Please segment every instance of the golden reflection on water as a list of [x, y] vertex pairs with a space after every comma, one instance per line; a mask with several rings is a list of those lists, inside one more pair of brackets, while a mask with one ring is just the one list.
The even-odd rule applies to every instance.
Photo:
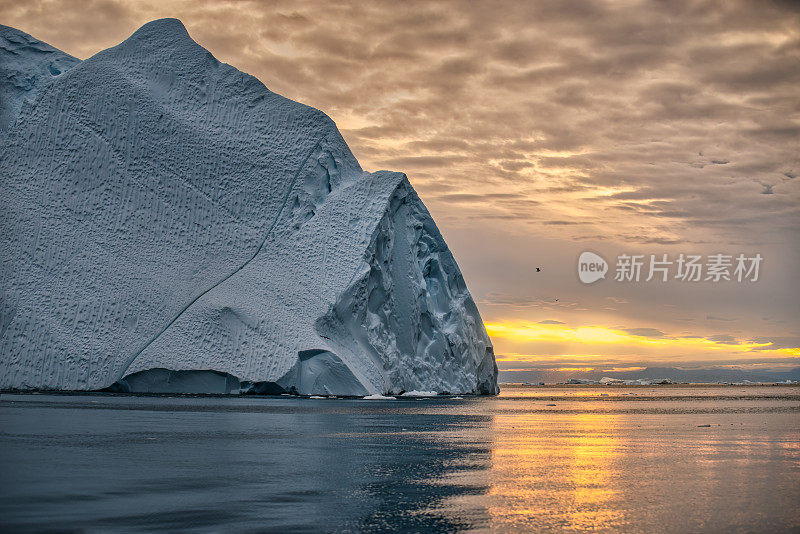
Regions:
[[614, 429], [618, 415], [576, 414], [564, 418], [562, 427], [554, 431], [551, 426], [544, 432], [539, 417], [513, 413], [497, 415], [494, 419], [495, 441], [491, 458], [491, 475], [489, 515], [494, 528], [540, 528], [545, 527], [572, 530], [586, 530], [606, 526], [619, 525], [624, 522], [624, 511], [612, 503], [616, 494], [612, 484], [619, 476], [615, 468], [615, 461], [620, 454], [621, 445]]
[[800, 532], [800, 515], [788, 503], [800, 502], [800, 432], [796, 389], [675, 387], [665, 388], [506, 388], [499, 398], [475, 406], [482, 417], [447, 436], [479, 449], [478, 455], [464, 458], [474, 463], [454, 464], [448, 473], [431, 482], [460, 489], [425, 512], [444, 517], [470, 531], [509, 532], [618, 531], [672, 532], [745, 530], [750, 531], [778, 531], [767, 526], [783, 525], [785, 530]]

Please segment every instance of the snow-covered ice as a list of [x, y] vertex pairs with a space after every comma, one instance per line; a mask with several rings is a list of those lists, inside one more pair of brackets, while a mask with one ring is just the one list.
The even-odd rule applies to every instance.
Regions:
[[80, 62], [80, 60], [34, 38], [28, 34], [0, 24], [0, 96], [0, 136], [13, 124], [23, 105], [32, 103], [40, 88], [49, 81]]
[[82, 62], [12, 28], [0, 27], [0, 141], [1, 218], [0, 388], [90, 390], [113, 387], [120, 391], [297, 393], [305, 395], [370, 395], [417, 391], [461, 393], [496, 393], [497, 371], [490, 341], [458, 267], [427, 210], [402, 172], [363, 172], [332, 121], [324, 113], [271, 92], [255, 78], [219, 61], [191, 39], [179, 20], [165, 19], [146, 24], [122, 43]]

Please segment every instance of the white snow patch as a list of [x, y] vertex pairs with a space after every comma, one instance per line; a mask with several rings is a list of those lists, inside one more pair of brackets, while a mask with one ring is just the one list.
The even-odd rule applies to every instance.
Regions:
[[405, 392], [400, 396], [407, 397], [433, 397], [438, 395], [438, 393], [433, 391], [425, 391], [414, 390]]
[[390, 396], [386, 396], [379, 394], [373, 394], [371, 395], [365, 396], [364, 395], [363, 400], [396, 400], [396, 397]]

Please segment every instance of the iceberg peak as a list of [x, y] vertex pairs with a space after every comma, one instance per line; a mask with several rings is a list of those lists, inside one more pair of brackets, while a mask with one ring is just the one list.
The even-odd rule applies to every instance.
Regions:
[[123, 61], [143, 62], [156, 67], [158, 63], [167, 62], [175, 68], [181, 62], [193, 56], [212, 55], [208, 51], [192, 39], [186, 28], [178, 18], [165, 18], [150, 21], [139, 28], [125, 40], [117, 46], [102, 52], [98, 55], [113, 51], [119, 54], [121, 50]]
[[134, 32], [129, 39], [142, 40], [152, 42], [162, 41], [173, 42], [181, 40], [189, 40], [193, 42], [184, 24], [178, 18], [163, 18], [147, 22]]

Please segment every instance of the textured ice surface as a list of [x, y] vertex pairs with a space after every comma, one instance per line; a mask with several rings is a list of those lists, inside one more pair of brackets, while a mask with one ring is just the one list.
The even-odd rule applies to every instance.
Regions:
[[[165, 18], [145, 25], [124, 42], [81, 62], [13, 29], [2, 28], [3, 80], [31, 78], [30, 90], [11, 90], [10, 104], [3, 104], [3, 152], [0, 156], [2, 292], [0, 312], [0, 388], [97, 389], [112, 386], [129, 391], [235, 392], [244, 387], [264, 392], [294, 391], [310, 395], [365, 395], [415, 391], [495, 393], [497, 372], [489, 338], [457, 265], [432, 219], [403, 173], [364, 173], [332, 121], [322, 112], [274, 94], [253, 77], [219, 61], [190, 38], [180, 21]], [[45, 76], [53, 62], [63, 67], [58, 75]]]
[[23, 32], [0, 24], [0, 138], [15, 122], [24, 104], [32, 102], [40, 88], [81, 61], [42, 42]]

